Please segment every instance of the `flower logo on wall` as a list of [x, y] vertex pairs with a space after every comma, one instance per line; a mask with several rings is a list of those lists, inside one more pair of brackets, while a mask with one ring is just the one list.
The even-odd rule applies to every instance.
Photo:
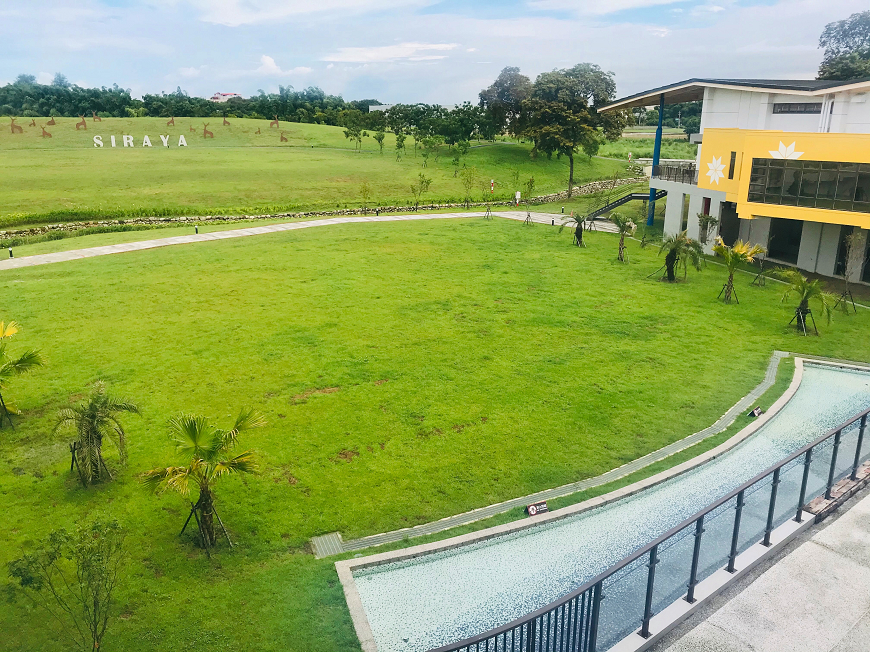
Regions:
[[707, 174], [710, 178], [710, 184], [714, 183], [719, 184], [719, 180], [724, 177], [724, 165], [722, 162], [722, 157], [717, 158], [713, 156], [712, 162], [707, 164], [709, 168]]
[[774, 159], [799, 159], [805, 152], [796, 152], [795, 149], [796, 143], [794, 142], [790, 145], [787, 148], [782, 141], [780, 141], [778, 150], [769, 150], [769, 152]]

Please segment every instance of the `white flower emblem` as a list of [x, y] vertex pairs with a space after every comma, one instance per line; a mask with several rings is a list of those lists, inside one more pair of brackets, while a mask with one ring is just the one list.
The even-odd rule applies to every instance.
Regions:
[[723, 171], [725, 166], [722, 163], [722, 157], [717, 158], [713, 156], [712, 162], [707, 164], [709, 169], [706, 174], [710, 177], [710, 184], [714, 183], [719, 184], [719, 179], [724, 177]]
[[796, 143], [794, 142], [790, 145], [787, 148], [781, 140], [780, 142], [778, 150], [770, 150], [769, 152], [774, 159], [798, 159], [802, 156], [804, 152], [796, 152], [795, 149]]

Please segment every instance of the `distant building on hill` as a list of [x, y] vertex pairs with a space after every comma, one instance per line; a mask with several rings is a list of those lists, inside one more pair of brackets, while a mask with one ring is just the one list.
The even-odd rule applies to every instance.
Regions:
[[[368, 109], [369, 112], [380, 111], [388, 111], [396, 105], [394, 104], [382, 104], [378, 105], [369, 105]], [[448, 111], [452, 111], [456, 109], [457, 105], [453, 104], [451, 105], [439, 105], [444, 109]]]
[[242, 98], [242, 95], [237, 93], [225, 93], [217, 92], [209, 99], [214, 102], [223, 103], [233, 98]]

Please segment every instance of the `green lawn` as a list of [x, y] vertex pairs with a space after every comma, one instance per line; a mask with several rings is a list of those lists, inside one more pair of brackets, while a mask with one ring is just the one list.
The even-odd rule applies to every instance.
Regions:
[[[781, 286], [748, 287], [749, 277], [738, 276], [741, 305], [724, 306], [715, 299], [725, 277], [715, 265], [675, 286], [644, 279], [662, 263], [654, 251], [629, 242], [630, 265], [616, 263], [616, 236], [589, 233], [587, 249], [572, 248], [570, 234], [547, 226], [478, 219], [354, 224], [153, 250], [0, 273], [1, 320], [15, 319], [24, 329], [12, 342], [13, 352], [31, 346], [42, 348], [49, 365], [36, 375], [18, 380], [7, 393], [24, 410], [15, 431], [0, 430], [0, 487], [5, 513], [0, 568], [51, 529], [100, 513], [117, 517], [127, 530], [130, 559], [119, 596], [121, 617], [113, 622], [105, 642], [106, 650], [209, 650], [341, 651], [359, 649], [331, 560], [315, 561], [305, 546], [311, 536], [338, 530], [347, 538], [404, 527], [599, 474], [709, 425], [761, 380], [773, 348], [870, 361], [869, 312], [837, 317], [818, 337], [802, 338], [786, 326], [793, 308], [779, 303]], [[219, 510], [238, 546], [209, 559], [178, 535], [188, 508], [178, 496], [153, 497], [137, 482], [141, 471], [173, 461], [164, 423], [182, 409], [227, 422], [245, 404], [264, 412], [270, 425], [245, 436], [242, 443], [258, 450], [263, 472], [258, 476], [227, 480], [218, 487]], [[115, 482], [82, 490], [68, 472], [67, 434], [51, 434], [57, 409], [78, 399], [97, 378], [141, 404], [144, 416], [127, 418], [131, 458]], [[20, 597], [7, 593], [0, 614], [4, 651], [67, 650], [54, 625]]]
[[[283, 125], [287, 142], [280, 142], [278, 130], [268, 128], [268, 121], [232, 119], [229, 127], [212, 120], [209, 127], [215, 138], [203, 139], [201, 119], [177, 118], [175, 127], [166, 127], [165, 120], [153, 118], [105, 119], [100, 124], [89, 121], [87, 131], [75, 131], [73, 119], [59, 119], [50, 139], [40, 138], [40, 128], [25, 126], [22, 135], [0, 130], [0, 174], [4, 180], [4, 200], [0, 206], [0, 227], [72, 219], [94, 219], [145, 215], [236, 214], [363, 206], [362, 186], [365, 181], [372, 189], [369, 205], [407, 205], [413, 203], [410, 185], [422, 170], [433, 181], [422, 201], [463, 201], [466, 193], [445, 146], [437, 161], [431, 157], [425, 170], [421, 153], [414, 154], [413, 139], [406, 139], [407, 153], [397, 162], [394, 135], [387, 134], [383, 155], [372, 138], [364, 138], [362, 151], [355, 151], [339, 127], [292, 123]], [[489, 194], [489, 180], [496, 180], [496, 198], [508, 199], [531, 177], [535, 178], [535, 195], [556, 192], [567, 188], [568, 159], [530, 158], [529, 144], [476, 142], [460, 164], [475, 167], [480, 175], [471, 195], [476, 201]], [[579, 156], [575, 170], [575, 182], [630, 175], [623, 163]], [[122, 134], [134, 135], [134, 148], [122, 148]], [[159, 134], [171, 134], [169, 150], [162, 146]], [[104, 148], [94, 148], [93, 135], [102, 135]], [[177, 147], [179, 134], [185, 136], [188, 147]], [[154, 147], [142, 147], [144, 135], [148, 135]], [[115, 135], [118, 147], [110, 147], [109, 135]]]

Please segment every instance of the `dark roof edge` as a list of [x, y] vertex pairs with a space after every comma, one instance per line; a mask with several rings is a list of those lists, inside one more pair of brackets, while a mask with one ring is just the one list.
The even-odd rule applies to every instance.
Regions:
[[722, 86], [763, 88], [787, 91], [796, 91], [809, 93], [843, 87], [870, 82], [870, 77], [841, 81], [815, 80], [780, 80], [744, 79], [693, 78], [644, 91], [616, 100], [600, 108], [599, 111], [605, 111], [612, 107], [630, 102], [645, 97], [665, 93], [672, 90], [695, 85], [700, 86]]

